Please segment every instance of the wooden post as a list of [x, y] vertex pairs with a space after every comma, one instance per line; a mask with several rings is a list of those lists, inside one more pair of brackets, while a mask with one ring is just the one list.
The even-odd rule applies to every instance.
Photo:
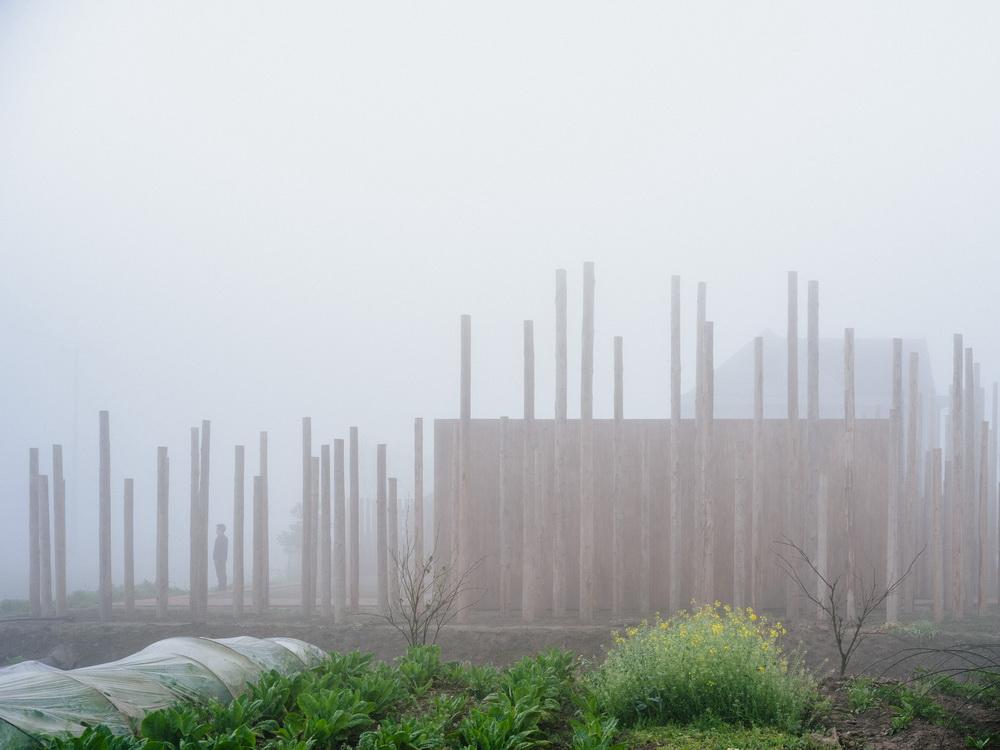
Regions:
[[623, 380], [623, 340], [620, 335], [613, 338], [614, 362], [614, 408], [612, 457], [613, 461], [612, 476], [612, 617], [616, 619], [621, 617], [623, 609], [625, 578], [624, 567], [624, 480], [623, 473], [624, 451]]
[[668, 571], [668, 611], [672, 613], [680, 609], [684, 604], [681, 600], [681, 562], [682, 558], [681, 499], [680, 431], [681, 415], [681, 350], [680, 327], [681, 306], [680, 301], [680, 276], [674, 275], [671, 279], [671, 409], [669, 447], [669, 509], [668, 552], [669, 556]]
[[39, 532], [38, 491], [39, 461], [38, 448], [29, 448], [29, 455], [29, 585], [29, 592], [30, 612], [33, 617], [42, 617], [41, 594], [41, 561]]
[[535, 458], [534, 412], [535, 402], [533, 322], [527, 319], [523, 324], [523, 421], [522, 525], [522, 621], [531, 623], [535, 619], [538, 594], [535, 584], [538, 576], [538, 551], [535, 544], [537, 525], [541, 518], [536, 505], [535, 480], [536, 463]]
[[156, 539], [156, 561], [157, 619], [162, 620], [167, 617], [169, 600], [169, 463], [167, 447], [161, 446], [157, 448], [157, 516]]
[[376, 495], [377, 573], [377, 585], [378, 611], [385, 616], [389, 611], [389, 595], [387, 565], [387, 537], [386, 514], [387, 510], [386, 465], [386, 444], [377, 444], [377, 491]]
[[40, 474], [38, 478], [38, 513], [39, 535], [40, 577], [40, 590], [41, 610], [43, 616], [51, 616], [53, 610], [52, 599], [51, 537], [50, 532], [51, 527], [49, 497], [49, 483], [47, 475]]
[[963, 487], [963, 406], [963, 342], [961, 334], [955, 334], [953, 340], [953, 375], [951, 413], [952, 443], [950, 495], [951, 517], [951, 558], [950, 562], [951, 576], [951, 616], [959, 620], [963, 616], [964, 600], [962, 537], [964, 496]]
[[511, 602], [511, 578], [513, 562], [513, 536], [512, 501], [507, 485], [507, 474], [509, 446], [509, 417], [503, 416], [500, 421], [498, 500], [499, 509], [499, 611], [502, 618], [509, 617]]
[[389, 603], [393, 606], [398, 606], [400, 601], [399, 580], [399, 541], [398, 518], [399, 514], [398, 503], [398, 494], [397, 478], [391, 476], [388, 481], [387, 528], [387, 556], [388, 590]]
[[311, 526], [312, 533], [310, 541], [309, 570], [311, 605], [314, 612], [319, 591], [319, 566], [320, 522], [319, 510], [320, 502], [320, 460], [318, 456], [312, 456], [310, 464], [310, 481], [311, 485], [310, 496]]
[[313, 536], [312, 519], [312, 488], [311, 417], [302, 417], [302, 489], [301, 500], [302, 522], [302, 532], [300, 556], [300, 576], [301, 610], [303, 616], [308, 617], [312, 615], [315, 602], [315, 596], [311, 586], [311, 547]]
[[699, 467], [701, 560], [697, 571], [700, 577], [699, 598], [702, 603], [713, 603], [715, 590], [714, 575], [715, 560], [714, 535], [715, 503], [711, 475], [712, 395], [714, 388], [711, 382], [714, 378], [714, 343], [713, 322], [706, 321], [702, 336], [702, 355], [701, 424], [699, 430]]
[[209, 510], [210, 506], [209, 497], [211, 426], [209, 420], [202, 420], [200, 448], [199, 501], [199, 574], [198, 578], [199, 592], [199, 604], [198, 622], [207, 622], [208, 594], [208, 582]]
[[988, 604], [989, 579], [990, 569], [989, 530], [990, 526], [988, 514], [989, 486], [989, 423], [984, 420], [981, 424], [980, 445], [980, 478], [978, 512], [978, 536], [979, 558], [977, 602], [979, 616], [985, 615]]
[[[818, 479], [817, 488], [817, 558], [816, 563], [819, 574], [816, 578], [816, 598], [820, 601], [826, 601], [827, 595], [826, 587], [823, 578], [829, 579], [829, 545], [828, 522], [829, 505], [828, 498], [828, 481], [825, 473], [821, 473]], [[826, 619], [826, 613], [817, 606], [816, 613], [817, 622], [823, 623]]]
[[[460, 325], [461, 370], [460, 417], [458, 428], [458, 483], [455, 495], [456, 505], [453, 521], [458, 527], [458, 534], [453, 536], [457, 543], [452, 552], [456, 567], [455, 573], [460, 576], [470, 569], [470, 547], [473, 537], [473, 498], [470, 487], [471, 451], [471, 315], [462, 315]], [[473, 592], [467, 587], [459, 593], [457, 622], [464, 623], [468, 621]]]
[[[787, 318], [787, 471], [784, 533], [792, 539], [799, 536], [798, 543], [808, 547], [807, 540], [801, 538], [801, 485], [800, 478], [801, 468], [798, 379], [798, 300], [797, 273], [791, 270], [788, 274]], [[786, 619], [792, 621], [798, 617], [798, 587], [791, 578], [786, 576], [785, 587], [785, 599]]]
[[[809, 553], [818, 556], [819, 517], [818, 515], [819, 451], [819, 290], [818, 281], [811, 279], [808, 283], [807, 298], [807, 422], [806, 445], [806, 504], [803, 515], [805, 529], [804, 542]], [[817, 577], [816, 584], [817, 588], [822, 584]]]
[[350, 613], [355, 614], [359, 613], [360, 559], [359, 551], [360, 541], [360, 524], [359, 507], [360, 503], [359, 474], [359, 444], [358, 429], [355, 425], [349, 429], [349, 484], [350, 540], [350, 556], [349, 601]]
[[99, 541], [99, 613], [102, 622], [110, 622], [112, 615], [111, 537], [111, 500], [110, 477], [110, 439], [109, 416], [108, 411], [100, 411], [99, 416], [100, 450], [99, 475], [99, 522], [100, 526]]
[[[908, 410], [907, 423], [905, 491], [901, 511], [903, 517], [902, 564], [906, 567], [919, 551], [917, 542], [918, 516], [922, 516], [919, 500], [919, 476], [920, 470], [919, 459], [921, 452], [919, 424], [920, 420], [919, 355], [916, 351], [910, 353], [908, 372]], [[904, 580], [902, 602], [903, 611], [909, 613], [913, 611], [916, 588], [915, 570]]]
[[66, 524], [65, 503], [65, 480], [63, 474], [62, 445], [53, 445], [52, 450], [53, 476], [53, 517], [55, 604], [55, 616], [62, 616], [66, 614], [66, 556], [65, 533]]
[[[704, 453], [704, 439], [707, 435], [705, 420], [705, 404], [707, 393], [704, 371], [704, 334], [706, 317], [707, 291], [705, 282], [699, 282], [697, 287], [696, 306], [696, 357], [694, 466], [695, 477], [694, 500], [695, 537], [701, 542], [704, 532], [705, 511], [704, 502], [705, 495], [706, 457]], [[697, 542], [692, 551], [695, 559], [692, 598], [704, 602], [705, 575], [704, 568], [704, 549]]]
[[846, 602], [847, 618], [852, 621], [856, 616], [856, 593], [855, 589], [856, 557], [856, 543], [854, 531], [855, 500], [854, 490], [855, 431], [854, 328], [846, 328], [844, 338], [844, 443], [843, 448], [844, 470], [844, 502], [845, 534], [847, 553], [845, 576], [847, 588]]
[[233, 616], [237, 620], [242, 618], [244, 610], [245, 579], [244, 564], [244, 538], [245, 522], [244, 518], [245, 496], [245, 453], [244, 446], [236, 445], [234, 451], [234, 485], [233, 536], [233, 570], [232, 593]]
[[975, 368], [973, 349], [965, 346], [964, 353], [964, 367], [965, 391], [963, 400], [964, 412], [963, 425], [964, 429], [963, 466], [964, 472], [962, 501], [963, 507], [963, 525], [961, 531], [963, 550], [963, 615], [970, 600], [976, 593], [977, 577], [975, 567], [978, 556], [976, 550], [977, 533], [974, 527], [977, 519], [978, 493], [977, 470], [979, 462], [979, 452], [976, 443], [978, 421], [976, 403]]
[[651, 488], [650, 467], [651, 461], [647, 431], [644, 427], [640, 433], [639, 451], [640, 455], [640, 563], [638, 581], [639, 594], [638, 599], [639, 614], [646, 616], [650, 611], [651, 533]]
[[261, 431], [259, 437], [259, 465], [261, 485], [261, 514], [262, 520], [261, 533], [262, 575], [261, 606], [260, 612], [266, 612], [269, 607], [270, 596], [269, 535], [269, 481], [268, 458], [268, 436], [266, 431]]
[[423, 472], [424, 468], [423, 443], [423, 419], [419, 417], [414, 419], [414, 511], [413, 552], [414, 571], [419, 574], [424, 568], [424, 559], [425, 555], [424, 546], [424, 499]]
[[734, 528], [733, 551], [733, 580], [732, 607], [739, 609], [745, 606], [746, 580], [746, 542], [748, 534], [747, 521], [747, 493], [744, 486], [745, 476], [745, 444], [739, 440], [736, 445], [734, 464]]
[[944, 618], [944, 539], [941, 485], [942, 459], [942, 450], [938, 447], [934, 447], [931, 452], [931, 483], [932, 521], [932, 534], [931, 538], [933, 563], [932, 570], [932, 609], [934, 621], [941, 622]]
[[[890, 585], [899, 579], [900, 571], [900, 555], [899, 532], [900, 524], [899, 503], [901, 492], [900, 481], [901, 471], [902, 373], [902, 340], [894, 337], [892, 356], [892, 405], [890, 414], [889, 481], [887, 524], [886, 569], [886, 584]], [[898, 589], [888, 595], [886, 602], [886, 624], [898, 623], [900, 598]]]
[[583, 297], [581, 373], [580, 466], [580, 519], [579, 572], [580, 576], [579, 593], [579, 617], [583, 622], [593, 621], [595, 608], [594, 561], [594, 499], [593, 454], [593, 369], [594, 347], [594, 308], [595, 278], [593, 262], [585, 262], [583, 270]]
[[265, 574], [262, 549], [264, 542], [263, 534], [262, 483], [262, 476], [254, 475], [252, 483], [252, 489], [254, 513], [253, 543], [254, 547], [253, 570], [253, 592], [254, 609], [257, 614], [263, 614], [266, 610], [264, 590], [265, 586], [264, 580]]
[[343, 622], [346, 604], [346, 537], [345, 520], [346, 516], [345, 501], [345, 455], [343, 439], [335, 439], [333, 455], [333, 552], [332, 573], [333, 577], [332, 590], [334, 622]]
[[566, 542], [566, 485], [564, 464], [566, 452], [565, 439], [568, 401], [567, 348], [567, 274], [565, 269], [557, 269], [555, 302], [556, 312], [556, 362], [553, 452], [553, 487], [552, 582], [553, 616], [564, 617], [566, 607], [566, 575], [567, 565]]
[[199, 588], [198, 584], [199, 576], [199, 516], [200, 512], [199, 497], [199, 469], [200, 463], [199, 440], [199, 432], [197, 427], [191, 427], [190, 432], [190, 510], [189, 533], [189, 606], [191, 621], [199, 622]]
[[754, 339], [754, 367], [752, 455], [750, 543], [751, 543], [751, 606], [755, 609], [762, 608], [763, 562], [762, 558], [764, 509], [763, 504], [764, 443], [763, 434], [763, 338], [759, 336]]
[[994, 381], [992, 392], [992, 412], [989, 453], [989, 465], [990, 506], [995, 514], [995, 525], [992, 530], [993, 536], [992, 558], [995, 562], [993, 572], [996, 598], [1000, 605], [1000, 572], [997, 568], [996, 561], [1000, 561], [1000, 507], [998, 507], [998, 430], [1000, 426], [998, 422], [998, 399], [998, 383]]
[[123, 545], [124, 549], [123, 564], [124, 601], [126, 616], [134, 616], [135, 607], [134, 570], [134, 480], [127, 477], [124, 481], [123, 526]]

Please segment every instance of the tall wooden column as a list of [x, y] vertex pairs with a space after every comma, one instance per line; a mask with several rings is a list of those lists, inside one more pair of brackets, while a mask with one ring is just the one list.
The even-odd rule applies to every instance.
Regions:
[[133, 616], [135, 612], [134, 541], [134, 480], [127, 477], [124, 481], [123, 517], [123, 575], [125, 612], [127, 616]]
[[680, 327], [681, 319], [680, 276], [674, 275], [671, 279], [671, 336], [670, 340], [671, 360], [671, 406], [669, 446], [669, 509], [668, 552], [669, 556], [668, 573], [668, 611], [673, 614], [684, 606], [681, 596], [681, 563], [682, 559], [681, 496], [680, 430], [681, 426], [681, 348]]
[[[800, 441], [798, 371], [798, 296], [797, 273], [790, 271], [787, 280], [787, 433], [785, 513], [784, 532], [788, 537], [807, 547], [808, 543], [802, 536], [801, 454]], [[786, 619], [793, 620], [798, 617], [798, 587], [790, 577], [785, 578], [785, 599]]]
[[951, 512], [951, 537], [950, 584], [951, 599], [950, 606], [952, 617], [958, 619], [964, 616], [963, 546], [962, 540], [964, 495], [963, 442], [963, 340], [961, 334], [955, 334], [953, 340], [953, 378], [951, 400], [951, 418], [952, 442], [950, 496], [949, 501]]
[[208, 606], [208, 587], [209, 565], [208, 561], [210, 496], [209, 492], [210, 484], [210, 460], [211, 426], [209, 420], [202, 420], [200, 448], [200, 467], [198, 496], [199, 500], [199, 575], [198, 579], [199, 593], [199, 605], [198, 622], [207, 622]]
[[189, 525], [189, 611], [192, 622], [199, 622], [199, 552], [200, 544], [199, 539], [200, 519], [199, 484], [200, 462], [199, 441], [199, 432], [197, 427], [191, 427], [190, 432], [190, 502]]
[[[890, 414], [889, 481], [887, 524], [886, 569], [886, 583], [898, 581], [900, 574], [900, 556], [899, 533], [900, 522], [899, 509], [901, 490], [901, 473], [902, 371], [902, 340], [894, 337], [892, 356], [892, 405]], [[888, 624], [898, 623], [900, 597], [898, 588], [886, 598], [886, 620]]]
[[703, 603], [712, 603], [715, 599], [715, 505], [714, 488], [712, 480], [712, 452], [714, 373], [714, 324], [707, 320], [704, 326], [702, 347], [703, 365], [702, 423], [699, 431], [700, 453], [701, 525], [701, 543], [702, 551], [700, 571], [702, 578], [700, 597]]
[[63, 471], [62, 445], [53, 445], [52, 450], [53, 476], [53, 528], [54, 550], [55, 615], [60, 616], [65, 615], [67, 607], [66, 596], [66, 542], [65, 481]]
[[398, 503], [398, 487], [397, 478], [391, 476], [388, 480], [388, 492], [386, 512], [388, 592], [389, 601], [392, 606], [397, 606], [400, 601], [399, 560], [400, 562], [398, 518], [399, 514]]
[[583, 272], [583, 301], [581, 371], [580, 467], [580, 499], [579, 503], [580, 517], [579, 572], [580, 576], [579, 591], [579, 618], [585, 622], [592, 621], [595, 613], [594, 546], [593, 420], [593, 369], [594, 347], [594, 296], [595, 286], [594, 263], [585, 262]]
[[309, 564], [310, 586], [310, 592], [313, 611], [315, 611], [316, 603], [319, 590], [319, 547], [320, 519], [319, 515], [320, 497], [320, 460], [318, 456], [312, 456], [310, 464], [310, 474], [311, 490], [310, 495], [311, 529]]
[[301, 611], [304, 617], [312, 616], [315, 603], [315, 593], [312, 587], [312, 556], [313, 524], [312, 501], [312, 463], [311, 440], [312, 434], [310, 417], [302, 417], [302, 490], [301, 499], [302, 521], [302, 533], [300, 555], [300, 577]]
[[156, 539], [156, 583], [157, 619], [162, 620], [167, 617], [169, 601], [169, 460], [167, 447], [161, 446], [157, 448], [157, 516]]
[[423, 477], [424, 465], [423, 442], [423, 419], [419, 417], [414, 419], [414, 511], [413, 548], [414, 570], [419, 574], [424, 568], [425, 551], [424, 546], [424, 488]]
[[345, 501], [345, 455], [343, 439], [334, 439], [333, 476], [333, 522], [334, 526], [333, 557], [333, 580], [332, 589], [334, 622], [343, 622], [347, 602], [346, 597], [346, 537], [345, 520], [346, 516]]
[[751, 545], [751, 606], [755, 609], [762, 608], [763, 570], [763, 527], [764, 513], [763, 504], [764, 450], [763, 427], [763, 338], [759, 336], [754, 339], [753, 429], [752, 440], [750, 541]]
[[270, 596], [269, 536], [269, 481], [268, 458], [268, 436], [266, 431], [261, 431], [259, 437], [259, 466], [261, 485], [260, 489], [262, 522], [261, 537], [262, 570], [261, 611], [265, 611], [269, 608]]
[[[919, 484], [921, 447], [919, 426], [920, 422], [919, 355], [916, 351], [909, 354], [908, 371], [908, 391], [907, 397], [905, 490], [901, 509], [903, 537], [901, 546], [903, 567], [909, 564], [919, 552], [918, 535], [924, 510], [921, 506], [919, 494]], [[902, 610], [908, 614], [913, 611], [917, 580], [917, 567], [904, 581], [902, 596]]]
[[43, 616], [51, 616], [53, 609], [52, 593], [51, 540], [51, 526], [49, 492], [49, 483], [47, 475], [38, 475], [38, 512], [39, 534], [40, 578], [40, 592], [41, 608]]
[[552, 582], [553, 616], [564, 617], [566, 608], [566, 584], [567, 564], [566, 539], [566, 508], [567, 500], [565, 470], [566, 447], [565, 443], [568, 399], [567, 394], [567, 274], [565, 269], [556, 269], [555, 313], [556, 324], [555, 339], [555, 392], [553, 444], [553, 503], [552, 563], [553, 567]]
[[[471, 316], [462, 314], [460, 325], [460, 346], [461, 350], [460, 377], [460, 417], [458, 427], [458, 482], [455, 496], [457, 503], [456, 511], [453, 515], [453, 522], [458, 524], [459, 534], [452, 537], [457, 540], [457, 548], [453, 550], [453, 557], [457, 565], [456, 575], [463, 576], [471, 567], [474, 521], [473, 497], [471, 489]], [[473, 592], [467, 587], [459, 592], [458, 600], [459, 614], [456, 620], [460, 623], [468, 622], [472, 602]]]
[[942, 470], [942, 450], [938, 447], [934, 447], [931, 452], [930, 480], [931, 490], [932, 520], [931, 547], [933, 564], [932, 569], [932, 609], [934, 622], [943, 622], [945, 601], [944, 594], [944, 539], [941, 474]]
[[746, 542], [748, 534], [747, 511], [747, 500], [749, 494], [746, 489], [745, 445], [741, 439], [736, 445], [734, 464], [734, 528], [732, 565], [733, 580], [732, 606], [738, 609], [745, 606], [747, 569], [746, 564]]
[[500, 421], [498, 484], [499, 540], [499, 611], [502, 618], [509, 617], [512, 602], [511, 585], [513, 562], [513, 540], [514, 534], [513, 511], [513, 499], [507, 483], [511, 437], [510, 439], [509, 417], [503, 416]]
[[624, 451], [623, 378], [623, 338], [617, 335], [613, 340], [614, 362], [614, 400], [612, 448], [612, 524], [611, 532], [612, 562], [612, 617], [616, 619], [621, 618], [623, 609], [625, 580], [624, 561], [625, 550], [624, 527], [624, 479], [623, 475]]
[[843, 506], [847, 559], [845, 578], [847, 589], [846, 606], [848, 621], [856, 617], [856, 544], [854, 528], [855, 520], [855, 490], [854, 486], [855, 456], [855, 382], [854, 378], [855, 364], [854, 341], [854, 328], [846, 328], [844, 336], [844, 433], [843, 437], [844, 485], [844, 501]]
[[244, 562], [244, 540], [245, 522], [244, 518], [245, 496], [245, 455], [244, 446], [236, 445], [234, 451], [234, 498], [233, 521], [233, 568], [232, 595], [233, 615], [236, 620], [242, 619], [244, 608], [245, 579]]
[[640, 614], [644, 616], [648, 615], [650, 610], [651, 544], [651, 518], [652, 514], [651, 477], [651, 461], [648, 431], [644, 426], [640, 431], [639, 442], [640, 466], [639, 480], [640, 498], [640, 565], [638, 575], [638, 606]]
[[110, 439], [109, 416], [108, 411], [100, 411], [99, 416], [100, 450], [99, 473], [99, 609], [101, 622], [110, 622], [112, 615], [111, 537], [111, 499], [110, 476]]
[[359, 613], [360, 557], [359, 551], [360, 543], [360, 522], [359, 447], [358, 429], [355, 425], [349, 429], [349, 477], [350, 551], [349, 600], [350, 613], [355, 614]]
[[980, 434], [980, 480], [978, 496], [978, 541], [979, 555], [978, 559], [977, 596], [978, 613], [981, 617], [986, 613], [988, 605], [989, 579], [991, 565], [990, 561], [989, 534], [990, 529], [988, 509], [989, 493], [989, 423], [982, 420]]
[[378, 611], [384, 615], [389, 613], [389, 597], [387, 563], [387, 538], [386, 515], [387, 498], [386, 475], [386, 444], [377, 444], [376, 523], [376, 547], [377, 597]]
[[[819, 288], [817, 280], [810, 280], [808, 284], [807, 299], [807, 413], [806, 464], [807, 502], [804, 515], [805, 537], [804, 541], [810, 554], [818, 557], [819, 519], [818, 501], [819, 477]], [[816, 618], [821, 617], [822, 611], [816, 607]], [[816, 578], [815, 582], [817, 589], [821, 582]]]
[[523, 416], [522, 507], [522, 621], [531, 622], [535, 620], [539, 593], [537, 584], [539, 577], [539, 551], [537, 547], [537, 533], [541, 515], [536, 505], [535, 478], [536, 465], [535, 458], [535, 432], [534, 419], [535, 399], [533, 322], [527, 319], [523, 324]]

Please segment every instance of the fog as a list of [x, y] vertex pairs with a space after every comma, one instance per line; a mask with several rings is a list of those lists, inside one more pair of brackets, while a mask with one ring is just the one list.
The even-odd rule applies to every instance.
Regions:
[[[693, 386], [695, 284], [706, 281], [717, 365], [765, 329], [785, 332], [786, 271], [798, 270], [803, 311], [806, 279], [820, 280], [820, 335], [926, 339], [940, 395], [950, 380], [951, 334], [961, 332], [982, 363], [985, 384], [1000, 376], [998, 244], [1000, 237], [1000, 6], [992, 3], [684, 4], [203, 4], [6, 2], [0, 6], [0, 338], [0, 498], [0, 597], [26, 596], [28, 448], [40, 447], [46, 474], [53, 442], [66, 446], [69, 589], [97, 587], [98, 410], [110, 410], [115, 582], [120, 583], [122, 480], [136, 478], [136, 579], [152, 579], [156, 446], [169, 445], [171, 456], [171, 583], [187, 586], [188, 429], [212, 420], [211, 523], [231, 520], [233, 445], [246, 444], [249, 473], [256, 471], [256, 433], [270, 431], [271, 532], [287, 527], [300, 496], [301, 416], [312, 416], [314, 447], [361, 428], [363, 498], [374, 484], [375, 443], [384, 442], [403, 497], [412, 493], [412, 419], [422, 415], [430, 447], [433, 419], [458, 416], [459, 314], [473, 316], [472, 416], [520, 415], [522, 320], [535, 320], [539, 418], [553, 414], [554, 268], [569, 269], [569, 417], [579, 415], [581, 263], [596, 262], [595, 416], [611, 416], [613, 335], [625, 336], [625, 416], [662, 418], [669, 413], [669, 282], [680, 273], [684, 298], [684, 390]], [[429, 492], [434, 451], [425, 451]]]

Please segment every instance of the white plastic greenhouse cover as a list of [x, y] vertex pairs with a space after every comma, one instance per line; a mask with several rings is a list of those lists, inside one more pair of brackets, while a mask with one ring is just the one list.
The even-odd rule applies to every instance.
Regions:
[[326, 656], [321, 649], [297, 639], [240, 637], [224, 639], [177, 637], [158, 641], [139, 652], [118, 661], [65, 671], [37, 662], [26, 662], [0, 669], [0, 749], [36, 747], [36, 735], [81, 734], [88, 725], [104, 724], [117, 734], [133, 734], [145, 713], [180, 702], [205, 702], [211, 699], [227, 702], [266, 671], [275, 670], [286, 676], [320, 664]]

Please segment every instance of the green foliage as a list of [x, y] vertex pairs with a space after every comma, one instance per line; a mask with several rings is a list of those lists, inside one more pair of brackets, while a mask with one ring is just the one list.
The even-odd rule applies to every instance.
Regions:
[[89, 727], [79, 737], [53, 737], [46, 740], [44, 746], [47, 750], [161, 750], [162, 744], [132, 737], [115, 735], [105, 726]]
[[212, 730], [211, 724], [207, 723], [199, 710], [190, 705], [178, 705], [149, 713], [143, 719], [140, 726], [140, 735], [145, 738], [160, 742], [169, 747], [179, 747], [182, 739], [199, 740], [207, 736]]
[[733, 748], [752, 748], [756, 750], [813, 750], [828, 746], [799, 735], [768, 727], [747, 727], [716, 723], [718, 724], [671, 725], [634, 730], [621, 737], [625, 747], [666, 748], [673, 750], [727, 750]]
[[736, 610], [716, 604], [691, 613], [683, 612], [669, 620], [642, 624], [617, 635], [603, 665], [588, 677], [587, 683], [601, 711], [628, 726], [703, 720], [722, 721], [736, 724], [772, 726], [789, 731], [797, 731], [816, 697], [816, 683], [796, 659], [790, 662], [777, 644], [784, 631], [780, 623], [772, 624], [751, 610]]
[[501, 681], [501, 671], [490, 665], [474, 665], [467, 663], [452, 662], [442, 665], [440, 677], [442, 683], [453, 688], [465, 690], [475, 699], [482, 699], [499, 688]]
[[298, 696], [297, 704], [300, 711], [287, 714], [282, 725], [277, 732], [278, 737], [287, 740], [312, 740], [320, 747], [334, 746], [338, 742], [343, 742], [355, 736], [371, 724], [370, 712], [372, 707], [370, 703], [362, 699], [358, 692], [345, 688], [304, 692]]
[[866, 677], [857, 677], [848, 681], [845, 685], [849, 706], [852, 712], [861, 714], [880, 704], [882, 698], [878, 685], [873, 679]]
[[618, 728], [618, 720], [614, 717], [603, 717], [595, 713], [585, 712], [582, 717], [571, 722], [572, 732], [572, 750], [626, 750], [626, 745], [614, 742]]
[[446, 747], [444, 732], [444, 724], [438, 719], [434, 717], [417, 718], [409, 717], [396, 722], [391, 720], [384, 720], [377, 729], [363, 734], [358, 744], [358, 750], [439, 750]]
[[406, 655], [397, 663], [399, 672], [409, 690], [414, 696], [419, 697], [428, 691], [441, 670], [440, 655], [440, 649], [437, 645], [409, 646]]

